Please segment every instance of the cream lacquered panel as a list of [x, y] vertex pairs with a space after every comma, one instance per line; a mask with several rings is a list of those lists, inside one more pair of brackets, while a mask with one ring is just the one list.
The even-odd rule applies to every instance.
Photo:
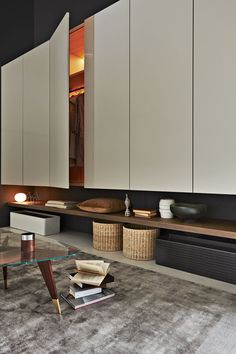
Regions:
[[50, 133], [49, 137], [50, 145], [50, 187], [69, 188], [69, 14], [67, 13], [57, 28], [50, 40], [50, 63], [49, 67], [50, 75]]
[[49, 42], [45, 42], [45, 43], [35, 48], [27, 53], [23, 56], [24, 80], [24, 91], [23, 98], [24, 116], [23, 121], [24, 125], [23, 132], [23, 180], [25, 185], [42, 186], [49, 186]]
[[100, 12], [91, 18], [85, 21], [85, 187], [90, 188], [129, 189], [129, 0], [120, 0], [111, 6]]
[[192, 1], [186, 0], [151, 0], [147, 2], [142, 0], [131, 0], [130, 45], [130, 130], [130, 189], [137, 190], [168, 191], [183, 192], [192, 192], [192, 22]]
[[23, 158], [23, 141], [22, 137], [23, 133], [23, 61], [22, 56], [5, 65], [1, 69], [1, 184], [23, 185], [23, 170], [22, 166]]
[[235, 135], [236, 127], [236, 45], [235, 37], [236, 31], [236, 1], [212, 0], [195, 0], [195, 51], [194, 102], [194, 192], [201, 193], [232, 194], [236, 194], [236, 165], [235, 161], [236, 143]]

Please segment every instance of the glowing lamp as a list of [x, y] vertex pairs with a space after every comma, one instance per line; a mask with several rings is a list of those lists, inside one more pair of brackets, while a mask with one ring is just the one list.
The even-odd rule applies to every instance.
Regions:
[[17, 193], [16, 195], [15, 193], [14, 199], [15, 201], [21, 203], [26, 201], [27, 199], [27, 195], [24, 193]]

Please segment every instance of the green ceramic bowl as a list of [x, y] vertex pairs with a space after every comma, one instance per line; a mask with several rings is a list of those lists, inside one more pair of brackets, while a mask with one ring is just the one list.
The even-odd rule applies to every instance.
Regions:
[[207, 206], [204, 204], [198, 204], [180, 203], [175, 203], [170, 206], [171, 212], [177, 217], [183, 220], [192, 220], [201, 218], [206, 214], [207, 210]]

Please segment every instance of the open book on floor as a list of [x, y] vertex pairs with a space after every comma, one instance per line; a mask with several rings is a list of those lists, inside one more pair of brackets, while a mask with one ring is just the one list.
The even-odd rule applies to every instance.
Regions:
[[[99, 286], [103, 288], [105, 288], [108, 283], [110, 283], [114, 282], [114, 276], [112, 276], [112, 275], [108, 273], [105, 277], [101, 284]], [[74, 283], [81, 288], [87, 288], [91, 286], [90, 284], [82, 283], [78, 282], [74, 282], [73, 280], [74, 276], [78, 273], [76, 272], [74, 272], [69, 274], [69, 279]]]
[[83, 284], [89, 284], [97, 287], [101, 285], [108, 273], [108, 271], [110, 264], [102, 260], [76, 260], [75, 262], [76, 264], [77, 272], [71, 279], [71, 281], [79, 285], [82, 283]]
[[71, 294], [63, 293], [61, 295], [62, 299], [63, 299], [70, 305], [75, 309], [76, 309], [93, 304], [94, 303], [100, 302], [110, 298], [114, 296], [115, 294], [112, 290], [108, 289], [102, 289], [104, 290], [100, 293], [83, 297], [81, 298], [74, 298]]

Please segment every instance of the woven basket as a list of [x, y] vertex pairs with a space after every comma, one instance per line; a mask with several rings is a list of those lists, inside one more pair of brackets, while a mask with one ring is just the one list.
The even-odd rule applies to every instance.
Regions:
[[128, 258], [136, 260], [150, 260], [154, 258], [155, 244], [156, 238], [159, 234], [159, 229], [156, 229], [148, 227], [135, 225], [136, 226], [123, 226], [123, 255]]
[[119, 223], [111, 223], [97, 222], [93, 221], [93, 247], [98, 250], [105, 251], [117, 251], [122, 250], [122, 227], [123, 225]]

